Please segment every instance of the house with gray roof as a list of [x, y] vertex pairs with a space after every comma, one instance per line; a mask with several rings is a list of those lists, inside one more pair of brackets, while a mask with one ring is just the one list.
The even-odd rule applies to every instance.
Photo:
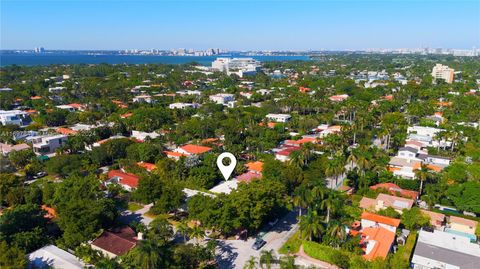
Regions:
[[433, 230], [432, 232], [421, 230], [419, 234], [411, 262], [412, 268], [417, 269], [449, 268], [462, 269], [472, 269], [477, 268], [480, 263], [480, 245], [471, 242], [468, 238], [445, 232], [437, 230]]

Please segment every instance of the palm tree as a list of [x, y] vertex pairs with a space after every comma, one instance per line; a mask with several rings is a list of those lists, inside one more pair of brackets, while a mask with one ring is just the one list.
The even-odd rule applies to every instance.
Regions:
[[346, 233], [345, 228], [340, 222], [336, 221], [333, 221], [328, 224], [327, 233], [331, 237], [337, 239], [335, 240], [336, 246], [334, 247], [338, 247], [339, 245], [338, 241], [339, 242], [344, 242], [346, 238], [347, 234]]
[[427, 180], [430, 174], [428, 167], [424, 164], [421, 164], [421, 168], [415, 171], [415, 175], [420, 181], [419, 196], [421, 196], [423, 188], [424, 181]]
[[302, 214], [302, 208], [307, 208], [311, 201], [311, 193], [309, 189], [302, 185], [297, 188], [296, 189], [294, 193], [293, 200], [294, 207], [295, 206], [299, 208], [299, 219]]
[[254, 256], [250, 256], [249, 260], [246, 263], [243, 268], [246, 269], [254, 269], [257, 262], [256, 263], [256, 258]]
[[295, 260], [294, 256], [283, 256], [280, 262], [280, 268], [283, 269], [295, 269], [298, 267], [295, 264]]
[[338, 208], [339, 204], [339, 196], [338, 196], [336, 191], [330, 191], [322, 200], [320, 206], [321, 208], [327, 212], [325, 222], [329, 224], [331, 214], [336, 212]]
[[351, 163], [351, 168], [353, 169], [354, 164], [357, 162], [359, 156], [357, 151], [353, 150], [351, 150], [349, 155], [347, 159], [348, 160], [346, 161]]
[[159, 267], [161, 263], [161, 255], [160, 257], [161, 250], [154, 242], [147, 240], [141, 240], [137, 246], [129, 253], [130, 259], [131, 257], [130, 263], [131, 261], [133, 267], [137, 268], [146, 269], [154, 269]]
[[177, 226], [177, 231], [182, 235], [185, 243], [187, 241], [186, 238], [189, 233], [190, 233], [189, 228], [186, 222], [185, 221], [181, 221]]
[[271, 264], [276, 262], [276, 259], [275, 254], [274, 254], [272, 249], [270, 250], [262, 250], [260, 255], [260, 265], [262, 269], [264, 264], [265, 265], [267, 269], [269, 269], [271, 268]]
[[306, 215], [301, 217], [300, 219], [299, 226], [301, 233], [302, 237], [309, 240], [310, 241], [312, 241], [312, 238], [316, 237], [320, 237], [321, 233], [323, 232], [324, 228], [318, 215], [315, 211], [309, 211]]
[[189, 229], [189, 237], [193, 238], [195, 239], [195, 243], [198, 244], [198, 240], [203, 238], [205, 235], [204, 231], [202, 230], [200, 226], [196, 225], [193, 228]]

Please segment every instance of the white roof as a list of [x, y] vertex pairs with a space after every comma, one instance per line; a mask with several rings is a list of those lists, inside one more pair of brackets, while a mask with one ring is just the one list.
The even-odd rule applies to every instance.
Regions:
[[218, 193], [223, 193], [228, 194], [232, 192], [232, 190], [238, 189], [237, 188], [238, 184], [236, 179], [231, 179], [233, 180], [228, 180], [221, 183], [210, 189], [211, 192]]
[[426, 244], [434, 246], [448, 249], [453, 251], [480, 257], [480, 245], [471, 243], [469, 238], [437, 230], [432, 233], [421, 230], [419, 234], [418, 241]]
[[82, 261], [75, 256], [53, 245], [48, 245], [44, 247], [33, 252], [28, 255], [28, 258], [31, 264], [37, 268], [42, 268], [48, 266], [52, 268], [61, 269], [82, 269], [86, 266]]

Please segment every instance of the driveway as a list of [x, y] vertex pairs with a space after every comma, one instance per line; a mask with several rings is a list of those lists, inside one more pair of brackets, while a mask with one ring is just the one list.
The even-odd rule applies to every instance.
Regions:
[[154, 204], [147, 204], [142, 208], [134, 212], [127, 210], [121, 212], [121, 216], [119, 217], [119, 221], [123, 223], [128, 224], [134, 221], [140, 222], [147, 226], [153, 221], [153, 219], [145, 215], [150, 209], [153, 205]]
[[298, 213], [296, 211], [292, 211], [279, 220], [277, 224], [270, 229], [263, 238], [267, 243], [258, 251], [251, 248], [256, 238], [250, 238], [246, 241], [240, 240], [217, 240], [218, 244], [216, 252], [216, 258], [220, 269], [221, 268], [242, 268], [252, 255], [258, 262], [261, 250], [273, 250], [276, 256], [279, 257], [278, 250], [297, 229], [297, 222], [296, 218]]

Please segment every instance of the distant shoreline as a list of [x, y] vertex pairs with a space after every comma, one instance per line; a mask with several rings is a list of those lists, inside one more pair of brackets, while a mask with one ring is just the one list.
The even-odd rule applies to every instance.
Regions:
[[100, 64], [104, 63], [109, 64], [183, 64], [195, 62], [205, 66], [210, 65], [212, 61], [219, 57], [230, 57], [253, 58], [263, 62], [274, 61], [286, 61], [301, 60], [305, 61], [310, 60], [309, 56], [304, 55], [300, 56], [260, 56], [238, 55], [233, 54], [229, 55], [199, 56], [170, 56], [152, 55], [96, 54], [88, 54], [74, 53], [70, 54], [64, 53], [0, 53], [0, 66], [3, 67], [14, 65], [29, 66], [48, 65], [63, 64]]

